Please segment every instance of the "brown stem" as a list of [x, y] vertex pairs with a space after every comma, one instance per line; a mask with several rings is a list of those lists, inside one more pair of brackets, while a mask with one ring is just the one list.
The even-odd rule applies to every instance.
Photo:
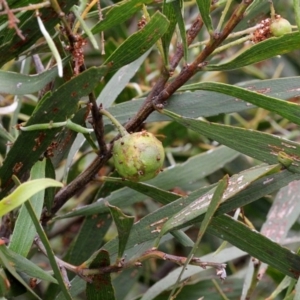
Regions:
[[[124, 127], [129, 131], [133, 131], [140, 126], [143, 121], [155, 110], [152, 103], [164, 90], [167, 82], [172, 75], [175, 69], [178, 65], [184, 54], [183, 47], [183, 43], [177, 47], [177, 48], [173, 56], [170, 61], [170, 67], [168, 71], [164, 68], [160, 77], [140, 109], [136, 114]], [[187, 43], [189, 46], [196, 37], [202, 28], [203, 22], [199, 14], [190, 28], [187, 32]]]
[[[200, 15], [199, 15], [193, 23], [190, 29], [188, 30], [186, 35], [187, 39], [187, 44], [190, 45], [200, 31], [203, 25], [203, 22]], [[173, 72], [182, 58], [184, 53], [183, 46], [182, 44], [178, 46], [175, 53], [172, 58], [170, 62], [170, 72]]]
[[42, 224], [45, 225], [65, 203], [83, 187], [92, 180], [94, 176], [99, 170], [108, 161], [111, 156], [111, 152], [109, 148], [105, 157], [97, 156], [88, 168], [69, 184], [65, 187], [58, 191], [58, 192], [55, 196], [54, 204], [50, 212], [44, 211], [41, 218]]

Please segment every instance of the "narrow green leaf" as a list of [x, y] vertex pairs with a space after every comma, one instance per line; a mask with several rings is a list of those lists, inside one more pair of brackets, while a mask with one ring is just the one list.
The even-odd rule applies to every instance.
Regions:
[[164, 0], [163, 2], [162, 13], [166, 16], [169, 21], [169, 26], [166, 32], [162, 37], [162, 42], [164, 54], [164, 56], [168, 61], [169, 53], [169, 49], [172, 38], [177, 24], [175, 11], [173, 6], [173, 2], [167, 2], [167, 0]]
[[55, 59], [58, 71], [58, 75], [59, 77], [63, 77], [63, 66], [61, 56], [52, 38], [46, 28], [42, 20], [41, 19], [39, 14], [35, 17], [37, 18], [37, 22], [39, 26], [39, 28], [45, 40], [52, 55]]
[[[172, 2], [176, 17], [176, 18], [180, 33], [183, 47], [184, 57], [185, 61], [187, 61], [188, 57], [188, 47], [186, 33], [185, 24], [182, 13], [182, 4], [183, 6], [182, 0], [176, 0]], [[168, 57], [168, 53], [167, 56], [165, 57]]]
[[157, 187], [156, 186], [141, 182], [134, 182], [120, 178], [105, 177], [105, 181], [108, 182], [114, 182], [124, 186], [126, 186], [136, 191], [156, 200], [157, 201], [163, 204], [166, 204], [171, 202], [181, 197], [180, 195], [167, 191], [164, 190]]
[[33, 278], [36, 278], [57, 284], [57, 280], [47, 272], [39, 267], [34, 263], [17, 253], [13, 251], [9, 248], [4, 247], [3, 246], [2, 251], [4, 254], [15, 267], [18, 272], [22, 272]]
[[[26, 125], [32, 125], [41, 123], [62, 122], [71, 117], [78, 109], [78, 101], [85, 95], [92, 91], [99, 82], [99, 78], [105, 75], [107, 71], [107, 67], [102, 67], [98, 68], [92, 67], [61, 86], [51, 94], [47, 94], [38, 104]], [[44, 153], [52, 142], [56, 141], [57, 135], [61, 128], [56, 128], [50, 130], [40, 131], [21, 132], [0, 168], [1, 186], [5, 188], [0, 194], [1, 199], [13, 185], [11, 177], [14, 174], [20, 177], [34, 165]], [[22, 155], [19, 154], [22, 150]]]
[[138, 58], [154, 45], [157, 40], [165, 33], [169, 25], [169, 22], [165, 16], [159, 12], [156, 12], [151, 18], [149, 22], [142, 29], [137, 32], [133, 34], [122, 43], [103, 64], [111, 66], [110, 71], [114, 71], [131, 62]]
[[35, 226], [37, 232], [45, 248], [49, 261], [61, 290], [66, 300], [72, 300], [72, 298], [65, 283], [55, 258], [55, 256], [48, 239], [46, 234], [41, 225], [30, 202], [26, 202], [25, 204], [29, 214]]
[[233, 219], [228, 216], [224, 215], [212, 219], [211, 223], [208, 229], [208, 233], [212, 234], [226, 240], [240, 249], [245, 251], [254, 257], [266, 263], [275, 268], [284, 274], [294, 278], [298, 278], [300, 271], [300, 256], [286, 248], [270, 240], [256, 231], [248, 227], [242, 223]]
[[[205, 117], [217, 115], [223, 113], [228, 113], [237, 112], [253, 108], [252, 104], [241, 101], [235, 97], [232, 97], [212, 91], [204, 91], [182, 92], [189, 89], [184, 86], [178, 90], [181, 92], [170, 97], [167, 108], [176, 113], [192, 118], [196, 118], [201, 116]], [[286, 99], [299, 96], [299, 85], [300, 77], [289, 77], [285, 78], [245, 82], [239, 85], [241, 87], [256, 93], [287, 100]], [[122, 123], [125, 123], [140, 107], [144, 101], [144, 98], [115, 105], [107, 110]], [[147, 122], [156, 122], [170, 120], [167, 116], [154, 112], [147, 118]], [[105, 124], [109, 124], [109, 120], [105, 120]], [[193, 89], [193, 85], [187, 85], [189, 86]]]
[[292, 172], [300, 172], [300, 164], [299, 166], [300, 158], [299, 154], [300, 152], [300, 144], [269, 134], [257, 131], [252, 131], [240, 128], [202, 121], [179, 116], [169, 111], [163, 110], [166, 114], [177, 122], [189, 128], [221, 143], [251, 157], [270, 164], [278, 163], [278, 155], [281, 151], [285, 153], [294, 161], [289, 168]]
[[94, 215], [87, 216], [84, 221], [76, 238], [72, 243], [67, 254], [63, 259], [74, 265], [80, 265], [84, 261], [85, 261], [97, 250], [98, 250], [103, 243], [104, 237], [112, 222], [112, 220], [109, 214], [98, 214], [100, 215], [92, 214]]
[[256, 44], [249, 48], [229, 62], [219, 65], [209, 65], [204, 69], [210, 71], [219, 70], [231, 70], [236, 69], [252, 64], [262, 61], [275, 56], [284, 54], [300, 48], [300, 32], [292, 32], [294, 33], [287, 34], [281, 37], [270, 38], [262, 42]]
[[25, 202], [31, 197], [40, 191], [41, 191], [48, 187], [54, 187], [52, 186], [60, 187], [64, 186], [60, 182], [50, 179], [35, 179], [37, 180], [32, 180], [24, 183], [19, 186], [8, 196], [2, 199], [0, 203], [0, 216], [2, 216], [19, 206]]
[[1, 244], [0, 245], [0, 262], [3, 267], [8, 270], [13, 277], [21, 284], [36, 298], [41, 300], [41, 299], [27, 284], [22, 278], [16, 271], [13, 265], [9, 259], [5, 254], [4, 251], [6, 250], [2, 250], [6, 247], [3, 243]]
[[42, 89], [43, 87], [57, 76], [57, 67], [54, 67], [44, 72], [36, 75], [26, 75], [18, 73], [3, 71], [0, 70], [0, 92], [9, 94], [16, 95], [28, 94], [36, 92]]
[[[229, 182], [228, 183], [229, 176], [225, 175], [223, 179], [219, 181], [219, 182], [213, 194], [212, 199], [205, 214], [205, 215], [200, 227], [197, 238], [194, 245], [187, 258], [185, 263], [182, 267], [182, 269], [174, 287], [173, 287], [170, 298], [174, 294], [180, 283], [182, 279], [182, 276], [190, 261], [195, 254], [203, 236], [207, 229], [209, 224], [221, 202], [224, 194]], [[166, 224], [165, 223], [160, 234], [160, 236], [165, 232], [164, 228]], [[172, 220], [168, 220], [167, 223], [171, 221]], [[174, 216], [172, 219], [173, 219], [174, 222]], [[181, 213], [183, 212], [179, 212], [179, 214]], [[185, 212], [185, 214], [187, 213], [189, 212]]]
[[211, 0], [196, 0], [198, 7], [199, 8], [202, 19], [209, 33], [212, 34], [213, 30], [212, 21], [210, 14], [210, 12]]
[[[208, 207], [210, 203], [214, 197], [216, 190], [216, 186], [209, 191], [205, 194], [198, 198], [168, 219], [163, 226], [160, 233], [160, 236], [164, 235], [167, 232], [175, 229], [203, 214], [206, 213]], [[233, 175], [229, 180], [227, 189], [223, 194], [222, 202], [224, 202], [235, 195], [239, 193], [246, 188], [253, 182], [265, 175], [270, 173], [279, 172], [278, 165], [266, 166], [268, 165], [262, 165], [249, 169], [237, 174]], [[223, 184], [221, 180], [219, 189], [222, 191]], [[219, 191], [216, 196], [217, 197], [219, 195]]]
[[[86, 294], [87, 300], [115, 300], [113, 285], [112, 287], [110, 272], [105, 274], [101, 274], [93, 275], [91, 283], [87, 283], [86, 290]], [[109, 253], [104, 250], [100, 250], [93, 262], [91, 263], [90, 268], [106, 267], [110, 265]]]
[[[225, 196], [226, 191], [230, 183], [228, 174], [227, 176], [226, 174], [222, 180], [220, 180], [215, 190], [211, 201], [208, 207], [203, 220], [201, 224], [198, 237], [202, 237], [203, 236], [213, 217], [216, 211], [223, 200]], [[235, 186], [231, 188], [235, 189]]]
[[[76, 296], [81, 293], [85, 291], [86, 287], [86, 281], [85, 281], [81, 278], [79, 276], [75, 276], [70, 282], [71, 286], [70, 289], [70, 293], [74, 300], [75, 298], [76, 300]], [[65, 300], [65, 298], [62, 292], [58, 292], [60, 293], [55, 297], [55, 300]]]
[[300, 125], [300, 107], [298, 104], [291, 102], [287, 102], [280, 99], [264, 95], [263, 93], [269, 90], [259, 92], [248, 90], [235, 86], [221, 83], [211, 82], [202, 82], [199, 83], [188, 85], [183, 88], [186, 90], [205, 90], [217, 92], [241, 99], [260, 107], [264, 108], [270, 111], [275, 112], [285, 118], [299, 125]]
[[194, 242], [193, 241], [184, 231], [180, 230], [175, 230], [177, 231], [172, 231], [171, 233], [177, 240], [179, 242], [184, 246], [187, 247], [192, 247], [194, 246]]
[[134, 217], [125, 215], [119, 208], [114, 206], [108, 205], [108, 207], [115, 223], [116, 227], [117, 227], [119, 244], [118, 256], [118, 260], [122, 259], [123, 255], [130, 233], [132, 226], [134, 222]]
[[[23, 204], [20, 210], [14, 229], [9, 246], [9, 250], [10, 249], [23, 256], [26, 257], [32, 245], [36, 232], [35, 228], [24, 204]], [[45, 190], [40, 191], [31, 197], [30, 201], [35, 212], [39, 219], [42, 211], [44, 198]], [[43, 161], [38, 161], [33, 167], [31, 171], [31, 178], [32, 180], [45, 178], [45, 167], [46, 163], [44, 159]]]
[[[141, 10], [143, 4], [147, 4], [152, 2], [152, 0], [124, 0], [112, 5], [107, 8], [102, 10], [103, 15], [103, 19], [96, 24], [91, 31], [95, 34], [108, 29], [119, 24], [124, 22], [132, 16], [136, 12]], [[98, 11], [97, 11], [92, 15], [98, 15]]]
[[136, 284], [140, 276], [143, 275], [143, 270], [142, 268], [138, 269], [134, 268], [135, 269], [126, 269], [121, 272], [117, 277], [113, 279], [113, 284], [115, 291], [115, 296], [116, 300], [124, 300], [126, 296], [131, 290], [135, 288], [135, 284]]

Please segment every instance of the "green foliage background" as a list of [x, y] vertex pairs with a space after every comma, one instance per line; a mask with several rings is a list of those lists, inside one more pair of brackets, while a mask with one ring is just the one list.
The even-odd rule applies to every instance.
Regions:
[[[300, 299], [299, 215], [300, 163], [299, 127], [300, 65], [300, 1], [273, 1], [276, 13], [288, 19], [293, 25], [293, 32], [278, 38], [270, 37], [258, 43], [251, 42], [251, 35], [261, 20], [270, 17], [270, 3], [266, 1], [155, 1], [147, 0], [101, 1], [101, 17], [95, 0], [87, 15], [82, 14], [88, 4], [84, 1], [23, 1], [2, 0], [0, 14], [0, 162], [1, 196], [0, 209], [1, 222], [0, 235], [0, 296], [9, 299], [193, 299]], [[110, 159], [112, 144], [119, 134], [107, 117], [101, 116], [95, 103], [106, 110], [131, 132], [145, 129], [154, 133], [163, 143], [166, 154], [164, 170], [155, 178], [143, 183], [137, 183], [119, 178]], [[84, 17], [76, 33], [77, 15]], [[84, 62], [76, 73], [76, 64], [82, 57]], [[63, 76], [59, 77], [57, 64], [63, 67]], [[43, 24], [39, 26], [36, 8]], [[78, 46], [79, 52], [71, 52]]]

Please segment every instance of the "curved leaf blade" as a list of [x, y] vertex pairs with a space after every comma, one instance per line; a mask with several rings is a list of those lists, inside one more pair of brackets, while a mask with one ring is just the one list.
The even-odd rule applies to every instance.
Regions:
[[117, 228], [118, 234], [119, 245], [118, 249], [118, 258], [116, 259], [120, 260], [122, 258], [130, 233], [132, 226], [134, 222], [134, 217], [125, 215], [119, 208], [111, 205], [108, 205], [109, 210]]
[[[112, 286], [110, 273], [106, 273], [102, 274], [92, 275], [92, 281], [87, 283], [86, 290], [86, 294], [87, 300], [113, 300], [115, 299], [113, 286]], [[100, 267], [106, 267], [110, 266], [110, 260], [108, 252], [104, 250], [100, 250], [97, 255], [93, 262], [91, 263], [90, 268], [98, 269]]]
[[[26, 257], [32, 245], [32, 243], [36, 234], [36, 229], [25, 206], [23, 205], [20, 210], [18, 217], [16, 221], [14, 229], [9, 246], [9, 249], [14, 251], [22, 256]], [[45, 192], [46, 191], [42, 190], [31, 197], [30, 201], [33, 207], [38, 218], [40, 218], [43, 206], [43, 201]], [[42, 161], [38, 161], [33, 167], [31, 171], [31, 179], [34, 180], [36, 179], [45, 178], [45, 169], [46, 161], [45, 159]]]
[[218, 65], [208, 65], [205, 70], [209, 71], [233, 70], [268, 59], [277, 55], [281, 55], [292, 51], [300, 48], [300, 32], [292, 32], [294, 33], [287, 34], [281, 37], [277, 38], [271, 38], [266, 40], [251, 47], [232, 60], [226, 63]]
[[[250, 103], [246, 103], [234, 97], [213, 91], [201, 91], [185, 92], [193, 88], [193, 84], [192, 85], [184, 86], [175, 94], [171, 96], [166, 105], [167, 109], [179, 114], [193, 118], [214, 116], [223, 113], [228, 113], [237, 112], [249, 109], [254, 107]], [[285, 78], [266, 80], [257, 80], [248, 82], [238, 85], [240, 87], [261, 94], [282, 99], [287, 99], [299, 96], [300, 93], [299, 86], [300, 77], [290, 77]], [[125, 123], [131, 116], [134, 113], [139, 109], [145, 98], [141, 98], [116, 105], [108, 109], [121, 123]], [[170, 120], [168, 116], [154, 112], [148, 117], [147, 122], [154, 122]], [[109, 121], [105, 120], [105, 124], [109, 124]], [[207, 83], [203, 83], [204, 87]]]
[[211, 34], [213, 31], [212, 18], [211, 20], [210, 12], [211, 0], [198, 0], [196, 1], [201, 15], [203, 21], [209, 33]]
[[111, 66], [110, 71], [114, 71], [117, 70], [123, 66], [128, 64], [133, 61], [137, 59], [155, 44], [156, 41], [165, 33], [169, 26], [169, 22], [165, 16], [159, 12], [156, 12], [151, 18], [149, 22], [142, 29], [137, 32], [133, 34], [122, 43], [107, 59], [104, 64]]
[[0, 92], [13, 95], [17, 95], [28, 94], [36, 92], [40, 90], [48, 83], [57, 76], [57, 68], [56, 66], [42, 73], [35, 75], [26, 75], [18, 73], [5, 71], [0, 71]]
[[277, 269], [281, 272], [293, 278], [298, 278], [300, 273], [300, 256], [286, 248], [272, 241], [253, 229], [251, 229], [242, 223], [233, 219], [228, 216], [224, 215], [213, 219], [207, 231], [212, 234], [226, 240], [242, 250], [246, 251], [251, 255]]
[[57, 284], [57, 280], [46, 271], [42, 269], [34, 263], [8, 248], [3, 246], [2, 251], [9, 260], [15, 267], [17, 271], [26, 273], [28, 275], [34, 278], [36, 278]]
[[[151, 3], [153, 1], [149, 0], [124, 0], [112, 5], [111, 7], [106, 8], [102, 10], [103, 16], [103, 20], [102, 20], [95, 25], [92, 30], [91, 30], [93, 34], [95, 34], [108, 29], [114, 26], [124, 22], [129, 18], [136, 12], [140, 10], [141, 10], [143, 4]], [[98, 12], [95, 13], [98, 15]]]
[[[217, 187], [213, 187], [210, 191], [198, 198], [185, 207], [166, 221], [161, 230], [160, 235], [162, 235], [170, 231], [182, 226], [188, 222], [203, 214], [207, 212], [207, 208], [209, 207], [209, 203], [214, 199]], [[278, 165], [266, 166], [268, 165], [263, 165], [246, 170], [229, 178], [228, 185], [229, 186], [225, 186], [226, 189], [222, 196], [221, 202], [224, 202], [230, 198], [236, 195], [246, 188], [252, 183], [258, 179], [270, 173], [277, 172], [279, 171]]]
[[19, 206], [25, 202], [31, 197], [40, 191], [44, 190], [48, 187], [61, 187], [64, 185], [63, 184], [55, 180], [47, 178], [43, 178], [45, 179], [37, 179], [33, 180], [23, 183], [19, 186], [8, 196], [4, 198], [0, 201], [0, 216], [2, 216]]
[[270, 164], [278, 163], [278, 154], [283, 152], [289, 156], [293, 161], [289, 168], [292, 172], [296, 172], [300, 173], [300, 144], [288, 140], [274, 135], [257, 131], [252, 131], [241, 128], [202, 121], [184, 117], [178, 115], [166, 110], [162, 111], [177, 122], [216, 141], [251, 157]]
[[22, 285], [36, 298], [40, 300], [42, 299], [30, 288], [30, 287], [23, 279], [18, 273], [11, 262], [9, 257], [7, 257], [5, 251], [6, 247], [5, 247], [4, 243], [0, 243], [0, 261], [1, 265], [7, 269], [11, 275], [12, 276]]
[[276, 113], [289, 120], [299, 125], [300, 125], [300, 107], [298, 104], [291, 102], [287, 102], [280, 99], [264, 95], [263, 92], [265, 91], [261, 91], [261, 93], [255, 91], [251, 91], [235, 86], [227, 84], [222, 83], [210, 82], [204, 82], [188, 85], [183, 88], [190, 90], [198, 89], [212, 91], [217, 92], [239, 98], [255, 105]]

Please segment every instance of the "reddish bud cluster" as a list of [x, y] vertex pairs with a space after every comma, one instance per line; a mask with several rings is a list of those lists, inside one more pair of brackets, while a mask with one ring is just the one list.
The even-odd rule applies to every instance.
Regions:
[[77, 75], [80, 73], [80, 68], [84, 63], [84, 53], [83, 48], [87, 43], [88, 42], [79, 35], [75, 35], [76, 40], [73, 44], [73, 47], [69, 46], [66, 47], [66, 50], [71, 52], [73, 58], [74, 66], [74, 74]]
[[271, 37], [270, 27], [271, 23], [271, 18], [267, 18], [263, 20], [258, 24], [258, 28], [253, 32], [252, 37], [251, 39], [253, 43], [258, 43], [267, 39], [270, 37]]
[[143, 15], [142, 17], [139, 21], [138, 24], [138, 28], [139, 30], [143, 28], [144, 28], [144, 27], [147, 23], [146, 19]]

